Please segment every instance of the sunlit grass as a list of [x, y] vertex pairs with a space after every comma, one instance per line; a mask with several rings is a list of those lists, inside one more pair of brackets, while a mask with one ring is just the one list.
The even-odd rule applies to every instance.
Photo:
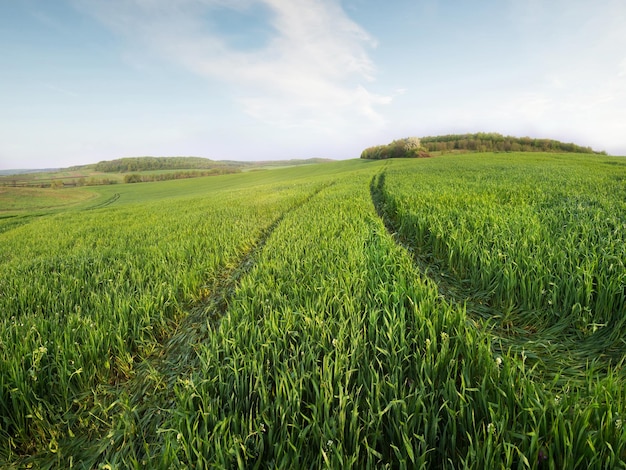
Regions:
[[25, 211], [39, 210], [55, 208], [79, 204], [95, 197], [95, 194], [86, 190], [56, 190], [48, 188], [23, 188], [6, 186], [8, 187], [0, 187], [0, 217], [7, 214], [13, 214]]
[[626, 468], [626, 391], [619, 345], [623, 340], [623, 299], [611, 295], [623, 282], [623, 193], [619, 171], [595, 158], [516, 154], [451, 156], [416, 161], [354, 162], [103, 189], [100, 199], [121, 196], [102, 208], [43, 216], [0, 233], [0, 417], [0, 462], [17, 465], [99, 468]]
[[626, 261], [626, 190], [623, 183], [626, 172], [605, 157], [584, 157], [560, 156], [527, 158], [523, 153], [493, 157], [464, 156], [433, 160], [408, 171], [400, 165], [389, 168], [382, 190], [387, 208], [397, 222], [399, 231], [413, 242], [414, 247], [444, 266], [460, 280], [488, 294], [490, 303], [504, 312], [521, 312], [516, 321], [544, 329], [555, 324], [566, 324], [580, 341], [593, 336], [605, 346], [621, 343], [625, 333], [626, 271], [623, 266]]

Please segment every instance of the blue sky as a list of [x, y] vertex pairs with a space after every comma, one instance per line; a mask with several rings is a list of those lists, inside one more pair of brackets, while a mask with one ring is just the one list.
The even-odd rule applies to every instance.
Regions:
[[61, 167], [129, 156], [197, 155], [215, 159], [257, 160], [318, 157], [356, 158], [365, 147], [404, 137], [469, 132], [498, 132], [509, 135], [551, 138], [605, 150], [614, 155], [626, 155], [626, 3], [621, 0], [396, 0], [388, 2], [365, 0], [0, 0], [0, 169]]

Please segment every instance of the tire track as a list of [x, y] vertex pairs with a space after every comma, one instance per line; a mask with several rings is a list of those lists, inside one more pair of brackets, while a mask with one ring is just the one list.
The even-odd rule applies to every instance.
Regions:
[[27, 215], [16, 215], [6, 216], [0, 217], [0, 234], [10, 231], [17, 228], [28, 224], [34, 220], [35, 220], [43, 215], [37, 214], [31, 214]]
[[[209, 296], [198, 302], [189, 315], [182, 320], [181, 324], [167, 342], [164, 348], [163, 356], [177, 359], [179, 349], [187, 345], [200, 343], [209, 333], [209, 326], [215, 326], [226, 312], [230, 301], [239, 285], [242, 278], [254, 267], [259, 256], [270, 237], [285, 217], [304, 206], [312, 199], [325, 189], [335, 184], [331, 183], [320, 187], [300, 202], [295, 204], [277, 217], [267, 228], [263, 230], [255, 243], [239, 260], [235, 266], [218, 275], [209, 290]], [[175, 363], [170, 366], [176, 367]]]
[[102, 202], [92, 206], [86, 208], [82, 210], [86, 211], [93, 210], [105, 207], [114, 203], [121, 197], [120, 193], [115, 193], [114, 195]]
[[401, 234], [398, 223], [394, 215], [390, 213], [385, 197], [384, 188], [386, 175], [384, 167], [381, 172], [373, 177], [370, 183], [370, 193], [375, 210], [385, 226], [388, 233], [401, 248], [408, 253], [421, 274], [437, 287], [439, 294], [449, 303], [464, 306], [469, 302], [472, 312], [481, 320], [487, 320], [493, 318], [496, 311], [489, 306], [486, 295], [477, 295], [462, 286], [451, 273], [447, 272], [439, 266], [437, 260], [421, 253], [412, 241]]
[[[175, 385], [189, 376], [200, 365], [196, 349], [211, 333], [228, 309], [231, 300], [244, 276], [252, 269], [272, 234], [287, 216], [305, 205], [322, 191], [336, 183], [332, 182], [321, 186], [306, 197], [283, 212], [267, 227], [263, 230], [254, 245], [240, 257], [237, 263], [217, 276], [211, 287], [209, 296], [198, 302], [180, 322], [175, 331], [145, 359], [135, 367], [135, 375], [119, 386], [117, 401], [109, 405], [110, 409], [115, 408], [119, 416], [108, 421], [121, 423], [98, 442], [94, 454], [93, 466], [115, 457], [116, 449], [132, 447], [132, 458], [140, 462], [157, 457], [163, 443], [162, 434], [168, 432], [162, 428], [175, 407], [176, 398], [174, 394]], [[132, 441], [128, 440], [129, 428], [134, 433]]]
[[437, 287], [440, 297], [448, 303], [465, 309], [469, 320], [474, 327], [486, 330], [492, 340], [492, 348], [495, 354], [515, 354], [531, 367], [537, 365], [537, 369], [533, 373], [537, 374], [544, 380], [548, 378], [557, 378], [563, 383], [575, 378], [584, 379], [590, 368], [601, 373], [622, 359], [622, 355], [614, 356], [609, 354], [599, 345], [590, 341], [582, 342], [569, 338], [561, 324], [542, 330], [536, 330], [517, 326], [501, 308], [491, 306], [488, 293], [476, 291], [469, 286], [464, 286], [460, 280], [440, 266], [438, 260], [422, 252], [413, 240], [404, 237], [399, 229], [399, 222], [388, 206], [384, 189], [387, 164], [381, 171], [373, 177], [370, 183], [370, 194], [375, 209], [385, 226], [390, 236], [409, 254], [420, 273]]

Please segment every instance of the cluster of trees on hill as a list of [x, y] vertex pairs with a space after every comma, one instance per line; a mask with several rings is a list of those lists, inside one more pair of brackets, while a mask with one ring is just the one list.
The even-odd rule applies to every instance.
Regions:
[[528, 137], [519, 137], [506, 136], [496, 133], [477, 133], [473, 134], [456, 134], [421, 138], [411, 137], [394, 141], [390, 144], [371, 147], [364, 150], [360, 158], [369, 159], [404, 158], [425, 157], [431, 156], [429, 152], [467, 151], [472, 152], [555, 152], [580, 153], [591, 153], [607, 155], [605, 151], [598, 152], [588, 147], [584, 147], [571, 143], [565, 143], [550, 139], [536, 139]]
[[227, 164], [200, 157], [130, 157], [107, 161], [101, 161], [94, 166], [94, 170], [102, 172], [130, 172], [143, 171], [166, 170], [211, 169], [218, 167], [228, 166]]
[[193, 170], [167, 173], [149, 174], [141, 174], [135, 173], [124, 175], [124, 183], [152, 182], [157, 181], [163, 181], [177, 179], [182, 179], [206, 176], [210, 176], [234, 173], [238, 173], [242, 170], [236, 168], [223, 167], [225, 168], [214, 168], [210, 170], [202, 171]]
[[403, 139], [395, 140], [389, 144], [370, 147], [363, 151], [360, 158], [368, 159], [406, 158], [413, 158], [428, 157], [430, 156], [426, 150], [422, 145], [420, 139], [416, 137], [409, 137]]
[[442, 152], [456, 150], [484, 152], [497, 151], [528, 152], [558, 152], [581, 153], [594, 153], [606, 155], [606, 152], [595, 152], [589, 147], [584, 147], [576, 145], [572, 143], [564, 143], [559, 141], [548, 139], [536, 139], [528, 137], [519, 137], [506, 136], [496, 133], [477, 133], [473, 134], [460, 134], [421, 138], [422, 145], [430, 152]]

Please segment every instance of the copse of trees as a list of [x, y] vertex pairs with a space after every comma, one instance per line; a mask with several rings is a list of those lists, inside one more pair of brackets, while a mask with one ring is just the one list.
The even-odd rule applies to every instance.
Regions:
[[592, 153], [606, 155], [605, 151], [598, 152], [589, 147], [585, 147], [550, 139], [537, 139], [529, 137], [519, 137], [506, 136], [496, 133], [477, 133], [473, 134], [459, 134], [423, 137], [420, 142], [430, 152], [444, 152], [457, 150], [483, 152], [501, 151], [508, 152], [555, 152], [578, 153]]
[[421, 158], [430, 156], [421, 143], [420, 139], [416, 137], [409, 137], [403, 139], [395, 140], [389, 144], [376, 146], [365, 149], [361, 154], [361, 158], [366, 159], [376, 159], [374, 160], [393, 158]]
[[439, 152], [443, 153], [455, 151], [472, 152], [550, 152], [583, 153], [607, 155], [606, 151], [595, 151], [591, 148], [549, 139], [537, 139], [529, 137], [519, 137], [506, 136], [496, 133], [477, 133], [473, 134], [457, 134], [438, 136], [431, 136], [419, 138], [411, 137], [394, 141], [390, 144], [371, 147], [364, 150], [360, 158], [369, 159], [403, 158], [426, 157], [431, 156], [430, 152]]

